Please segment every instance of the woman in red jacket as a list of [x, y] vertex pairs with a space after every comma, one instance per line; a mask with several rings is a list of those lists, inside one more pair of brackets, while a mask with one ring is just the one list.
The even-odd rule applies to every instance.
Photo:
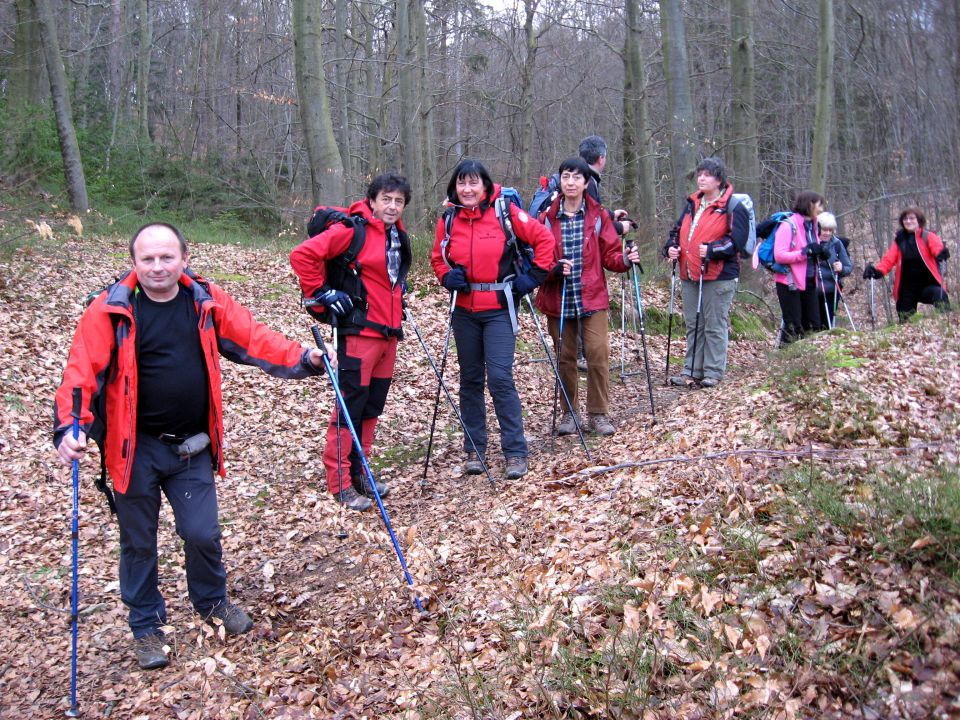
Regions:
[[[515, 318], [510, 315], [523, 297], [542, 283], [552, 265], [554, 245], [553, 237], [547, 229], [513, 204], [505, 203], [517, 238], [531, 247], [535, 253], [529, 272], [517, 273], [515, 248], [509, 247], [495, 207], [501, 188], [493, 183], [485, 167], [477, 160], [465, 159], [454, 170], [446, 189], [452, 215], [447, 233], [447, 213], [438, 220], [431, 264], [442, 285], [457, 296], [451, 319], [460, 371], [460, 402], [464, 424], [479, 453], [486, 455], [487, 441], [485, 418], [484, 385], [488, 383], [500, 429], [500, 444], [506, 463], [506, 478], [513, 479], [526, 475], [528, 450], [524, 435], [520, 401], [513, 379], [513, 361], [515, 350]], [[467, 474], [480, 474], [483, 470], [479, 457], [464, 438]]]
[[866, 264], [863, 279], [880, 279], [895, 267], [894, 288], [893, 293], [899, 318], [902, 323], [916, 312], [918, 303], [932, 304], [938, 309], [949, 310], [949, 300], [939, 265], [949, 260], [950, 254], [937, 234], [925, 230], [926, 219], [924, 213], [918, 208], [908, 207], [899, 216], [900, 228], [888, 250], [877, 265]]

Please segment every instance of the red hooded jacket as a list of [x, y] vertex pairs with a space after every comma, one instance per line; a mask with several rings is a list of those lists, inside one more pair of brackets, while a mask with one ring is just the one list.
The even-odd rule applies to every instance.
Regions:
[[689, 211], [682, 216], [679, 231], [680, 255], [679, 259], [680, 279], [685, 280], [700, 281], [701, 262], [706, 266], [703, 276], [704, 282], [718, 279], [728, 263], [740, 263], [736, 252], [729, 253], [732, 257], [709, 260], [700, 258], [699, 249], [701, 245], [714, 243], [723, 244], [724, 239], [729, 237], [729, 219], [727, 213], [727, 204], [733, 192], [733, 185], [728, 183], [719, 198], [709, 207], [705, 209], [691, 237], [690, 228], [693, 219], [703, 200], [702, 193], [698, 191], [690, 196], [688, 202]]
[[[476, 208], [456, 207], [445, 261], [441, 246], [446, 234], [443, 216], [438, 220], [431, 260], [431, 264], [437, 277], [441, 282], [452, 266], [463, 265], [466, 270], [467, 281], [473, 283], [497, 283], [514, 273], [511, 254], [506, 252], [506, 240], [494, 207], [494, 202], [500, 193], [500, 185], [495, 184], [492, 197], [483, 199]], [[532, 247], [534, 254], [533, 263], [545, 273], [552, 269], [555, 243], [551, 233], [541, 224], [513, 204], [509, 204], [513, 228], [518, 238]], [[499, 291], [473, 291], [468, 293], [457, 293], [457, 306], [472, 312], [500, 309], [505, 307]]]
[[[391, 284], [387, 269], [386, 241], [386, 225], [374, 216], [366, 199], [353, 203], [348, 210], [349, 215], [361, 215], [367, 220], [364, 243], [357, 257], [357, 263], [362, 267], [360, 276], [367, 295], [366, 320], [399, 331], [402, 318], [402, 285], [411, 264], [411, 251], [408, 237], [400, 221], [396, 224], [400, 239], [400, 270], [396, 285]], [[306, 297], [312, 297], [326, 283], [327, 275], [326, 261], [345, 253], [353, 237], [353, 229], [338, 222], [322, 233], [306, 240], [291, 252], [290, 261]], [[362, 327], [357, 334], [383, 339], [384, 335], [371, 327]]]
[[[131, 271], [113, 285], [100, 292], [80, 318], [73, 340], [62, 382], [56, 392], [54, 404], [54, 442], [57, 446], [64, 434], [72, 429], [72, 393], [75, 386], [82, 389], [80, 429], [102, 446], [105, 466], [118, 493], [125, 493], [128, 488], [136, 442], [137, 397], [138, 381], [136, 349], [136, 329], [131, 300], [138, 290], [136, 273]], [[254, 320], [249, 311], [216, 285], [204, 281], [189, 270], [180, 277], [180, 284], [191, 294], [198, 314], [200, 338], [208, 377], [209, 397], [208, 431], [214, 465], [222, 477], [225, 473], [222, 454], [223, 436], [220, 355], [235, 362], [257, 366], [271, 375], [282, 378], [301, 378], [318, 373], [309, 362], [308, 350]]]
[[[616, 272], [625, 272], [630, 268], [625, 260], [618, 235], [608, 212], [589, 195], [585, 195], [586, 208], [585, 212], [581, 284], [583, 312], [591, 312], [609, 309], [609, 296], [604, 269]], [[537, 292], [535, 306], [546, 315], [552, 317], [560, 317], [562, 279], [551, 274]], [[562, 197], [558, 197], [543, 215], [549, 223], [555, 243], [553, 265], [558, 261], [562, 253], [561, 226], [558, 216]], [[597, 231], [597, 218], [601, 219], [599, 235]]]

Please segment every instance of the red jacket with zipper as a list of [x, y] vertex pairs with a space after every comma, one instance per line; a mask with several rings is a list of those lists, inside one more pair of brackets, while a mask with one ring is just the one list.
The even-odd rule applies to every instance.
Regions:
[[[630, 268], [625, 260], [618, 235], [608, 212], [589, 195], [585, 195], [586, 209], [584, 220], [584, 229], [581, 283], [581, 296], [584, 313], [609, 309], [609, 296], [604, 269], [616, 272], [625, 272]], [[562, 278], [551, 274], [538, 291], [534, 305], [549, 317], [560, 317]], [[551, 205], [543, 216], [549, 223], [554, 240], [554, 264], [560, 259], [562, 252], [561, 223], [558, 217], [562, 200], [561, 195]], [[599, 235], [597, 231], [597, 218], [601, 221]]]
[[[946, 291], [936, 258], [944, 248], [944, 244], [935, 233], [918, 229], [915, 233], [915, 240], [924, 263], [937, 282]], [[885, 254], [875, 267], [885, 275], [892, 269], [896, 268], [894, 279], [893, 295], [895, 300], [899, 299], [899, 290], [902, 270], [901, 253], [899, 245], [895, 240], [890, 246]]]
[[[701, 264], [705, 265], [704, 282], [718, 279], [728, 263], [740, 264], [735, 250], [726, 252], [727, 257], [709, 260], [699, 256], [699, 246], [704, 245], [722, 245], [727, 244], [731, 245], [727, 204], [733, 192], [733, 185], [728, 183], [717, 200], [704, 210], [691, 238], [690, 229], [693, 219], [703, 200], [702, 193], [698, 191], [690, 196], [688, 200], [689, 211], [682, 216], [679, 231], [680, 255], [679, 259], [680, 279], [685, 280], [700, 281]], [[733, 277], [740, 276], [738, 271]]]
[[[137, 397], [138, 379], [136, 349], [136, 326], [132, 306], [134, 293], [139, 292], [136, 273], [132, 271], [96, 296], [79, 320], [62, 381], [56, 392], [54, 404], [54, 444], [58, 445], [64, 434], [72, 430], [72, 391], [79, 386], [82, 394], [80, 430], [102, 445], [105, 465], [117, 492], [125, 493], [128, 488], [136, 442]], [[223, 438], [220, 355], [239, 363], [257, 366], [273, 376], [284, 378], [301, 378], [318, 373], [309, 362], [308, 350], [254, 320], [249, 311], [216, 285], [204, 281], [189, 270], [180, 277], [180, 283], [191, 295], [197, 311], [201, 344], [208, 378], [209, 396], [208, 432], [214, 464], [221, 476], [225, 474], [222, 452]]]
[[[366, 220], [364, 243], [357, 257], [361, 270], [360, 276], [367, 295], [367, 320], [391, 328], [400, 328], [402, 317], [402, 286], [411, 262], [409, 242], [401, 222], [397, 223], [401, 245], [401, 262], [397, 285], [391, 284], [387, 269], [386, 246], [386, 227], [382, 221], [374, 217], [368, 201], [362, 200], [352, 204], [347, 213], [351, 215], [361, 214]], [[337, 222], [322, 233], [306, 240], [291, 252], [290, 261], [306, 297], [312, 297], [327, 282], [326, 262], [344, 253], [348, 248], [353, 237], [354, 229]], [[383, 339], [384, 335], [372, 328], [362, 327], [357, 334]]]
[[[506, 251], [505, 237], [493, 204], [500, 193], [500, 185], [495, 184], [491, 198], [484, 197], [476, 208], [456, 207], [445, 261], [441, 247], [445, 236], [445, 225], [443, 216], [438, 220], [431, 264], [437, 277], [441, 282], [452, 266], [462, 265], [466, 271], [467, 281], [473, 283], [498, 283], [514, 273], [511, 254]], [[513, 230], [519, 239], [531, 246], [534, 253], [533, 263], [546, 274], [553, 266], [555, 240], [547, 229], [524, 211], [509, 203]], [[506, 308], [499, 291], [473, 291], [457, 294], [457, 306], [473, 312]]]

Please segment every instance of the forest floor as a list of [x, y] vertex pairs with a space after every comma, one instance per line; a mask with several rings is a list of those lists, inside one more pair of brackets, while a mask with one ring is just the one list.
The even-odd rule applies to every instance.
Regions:
[[[611, 335], [614, 437], [590, 438], [591, 462], [574, 437], [550, 440], [553, 383], [529, 315], [523, 321], [515, 371], [531, 447], [531, 473], [521, 481], [504, 482], [502, 459], [490, 452], [497, 485], [461, 474], [460, 431], [444, 406], [426, 485], [420, 483], [436, 380], [412, 331], [401, 345], [394, 382], [373, 452], [378, 479], [392, 485], [386, 505], [426, 614], [419, 616], [378, 514], [341, 514], [323, 491], [321, 453], [332, 393], [325, 378], [280, 382], [250, 368], [224, 363], [227, 477], [218, 484], [230, 596], [252, 613], [255, 629], [243, 637], [225, 639], [191, 612], [179, 544], [166, 504], [160, 530], [160, 581], [169, 613], [170, 668], [146, 673], [136, 667], [117, 583], [117, 526], [92, 482], [100, 468], [95, 455], [81, 465], [78, 697], [84, 717], [141, 718], [733, 718], [928, 718], [960, 715], [960, 501], [956, 441], [960, 428], [960, 344], [954, 315], [858, 334], [833, 332], [772, 354], [772, 337], [731, 343], [729, 378], [715, 390], [683, 391], [663, 387], [666, 335], [649, 336], [657, 421], [653, 424], [643, 375], [619, 379], [619, 335]], [[51, 404], [85, 295], [127, 269], [125, 240], [73, 237], [18, 250], [0, 264], [0, 402], [0, 578], [0, 717], [63, 717], [70, 691], [70, 469], [56, 463], [50, 439]], [[270, 326], [310, 344], [309, 319], [298, 309], [295, 281], [283, 253], [222, 245], [194, 247], [193, 269], [221, 284]], [[446, 326], [446, 299], [427, 278], [417, 278], [409, 305], [433, 353], [439, 356]], [[648, 307], [667, 307], [662, 283], [643, 288]], [[684, 349], [674, 332], [674, 363]], [[628, 370], [640, 370], [630, 346]], [[446, 374], [456, 390], [455, 361]]]

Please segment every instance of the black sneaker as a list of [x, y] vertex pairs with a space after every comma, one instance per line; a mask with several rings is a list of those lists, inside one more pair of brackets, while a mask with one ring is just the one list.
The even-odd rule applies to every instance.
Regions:
[[228, 635], [239, 635], [248, 632], [253, 626], [253, 621], [243, 609], [227, 600], [214, 607], [208, 614], [207, 612], [205, 619], [209, 622], [214, 618], [221, 620], [224, 628]]
[[370, 499], [360, 494], [354, 489], [352, 485], [348, 485], [341, 491], [333, 493], [333, 497], [336, 502], [352, 510], [362, 512], [370, 509], [373, 504]]
[[[372, 486], [367, 478], [364, 476], [352, 481], [353, 485], [357, 489], [359, 494], [371, 499], [375, 498]], [[390, 492], [389, 486], [384, 481], [376, 481], [376, 487], [381, 499], [386, 498]]]
[[169, 665], [169, 659], [164, 649], [164, 645], [163, 636], [158, 633], [152, 633], [134, 639], [134, 648], [138, 664], [141, 669], [147, 670], [163, 668]]
[[464, 468], [467, 475], [481, 475], [484, 471], [484, 467], [480, 460], [479, 455], [474, 452], [467, 452]]

